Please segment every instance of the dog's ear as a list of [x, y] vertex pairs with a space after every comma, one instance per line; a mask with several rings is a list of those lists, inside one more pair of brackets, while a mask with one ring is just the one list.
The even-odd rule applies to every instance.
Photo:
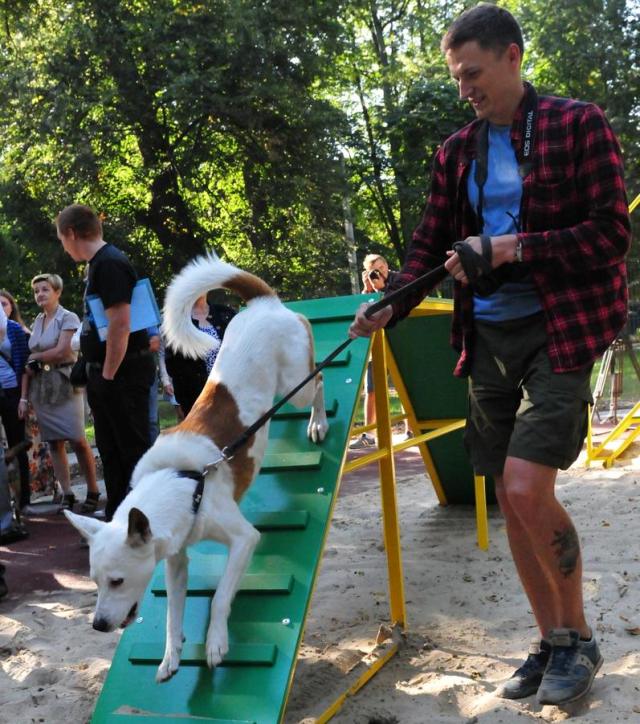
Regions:
[[91, 540], [106, 523], [90, 517], [75, 514], [68, 510], [64, 510], [64, 515], [90, 544]]
[[147, 543], [151, 538], [152, 534], [147, 516], [139, 509], [134, 507], [129, 511], [127, 544], [132, 547], [139, 547]]

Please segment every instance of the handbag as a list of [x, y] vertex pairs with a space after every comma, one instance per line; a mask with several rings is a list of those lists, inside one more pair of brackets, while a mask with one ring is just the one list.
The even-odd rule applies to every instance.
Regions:
[[88, 382], [87, 364], [81, 353], [77, 360], [72, 366], [69, 377], [69, 381], [74, 388], [82, 388], [86, 386]]
[[30, 398], [32, 403], [36, 405], [46, 404], [47, 405], [59, 405], [63, 404], [73, 396], [73, 388], [70, 381], [71, 364], [67, 365], [54, 365], [44, 364], [35, 374], [30, 385]]

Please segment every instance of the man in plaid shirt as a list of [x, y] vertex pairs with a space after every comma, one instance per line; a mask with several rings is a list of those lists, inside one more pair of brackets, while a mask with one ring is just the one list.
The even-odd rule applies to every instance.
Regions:
[[[461, 355], [454, 374], [471, 378], [465, 442], [476, 473], [493, 476], [517, 570], [540, 631], [524, 663], [500, 689], [501, 697], [516, 699], [535, 694], [541, 704], [562, 704], [586, 695], [603, 660], [583, 609], [581, 549], [573, 523], [554, 493], [557, 470], [569, 467], [577, 458], [586, 433], [593, 361], [612, 343], [626, 321], [627, 301], [625, 257], [631, 238], [619, 145], [606, 119], [596, 105], [541, 95], [521, 79], [522, 35], [516, 20], [505, 9], [482, 3], [458, 17], [442, 40], [442, 46], [451, 75], [478, 118], [446, 140], [436, 155], [429, 199], [398, 280], [401, 286], [442, 265], [455, 281], [452, 344]], [[366, 318], [363, 304], [350, 329], [351, 336], [364, 336], [406, 316], [428, 290], [424, 290]]]

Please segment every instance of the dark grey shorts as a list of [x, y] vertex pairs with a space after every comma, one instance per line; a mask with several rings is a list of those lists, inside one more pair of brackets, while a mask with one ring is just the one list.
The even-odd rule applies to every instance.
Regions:
[[574, 462], [580, 452], [587, 432], [588, 406], [592, 401], [590, 382], [592, 365], [573, 372], [553, 373], [546, 349], [547, 338], [543, 315], [540, 313], [526, 318], [493, 324], [476, 322], [474, 351], [469, 391], [469, 414], [465, 431], [465, 443], [476, 474], [497, 475], [502, 474], [506, 457], [515, 457], [555, 468], [566, 469]]

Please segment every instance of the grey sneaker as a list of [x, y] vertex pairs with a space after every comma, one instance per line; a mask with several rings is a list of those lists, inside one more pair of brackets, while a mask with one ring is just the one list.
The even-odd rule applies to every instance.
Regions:
[[532, 695], [539, 689], [551, 650], [550, 644], [545, 640], [533, 639], [530, 646], [527, 659], [497, 691], [497, 695], [506, 699], [521, 699]]
[[355, 441], [349, 445], [349, 449], [353, 450], [356, 449], [362, 449], [370, 447], [374, 447], [376, 444], [375, 439], [371, 436], [366, 435], [366, 433], [362, 433], [362, 435]]
[[577, 630], [562, 628], [552, 630], [549, 637], [551, 652], [548, 664], [538, 691], [537, 699], [540, 704], [550, 704], [557, 705], [575, 701], [588, 693], [596, 674], [603, 662], [594, 634], [589, 641], [581, 640]]

